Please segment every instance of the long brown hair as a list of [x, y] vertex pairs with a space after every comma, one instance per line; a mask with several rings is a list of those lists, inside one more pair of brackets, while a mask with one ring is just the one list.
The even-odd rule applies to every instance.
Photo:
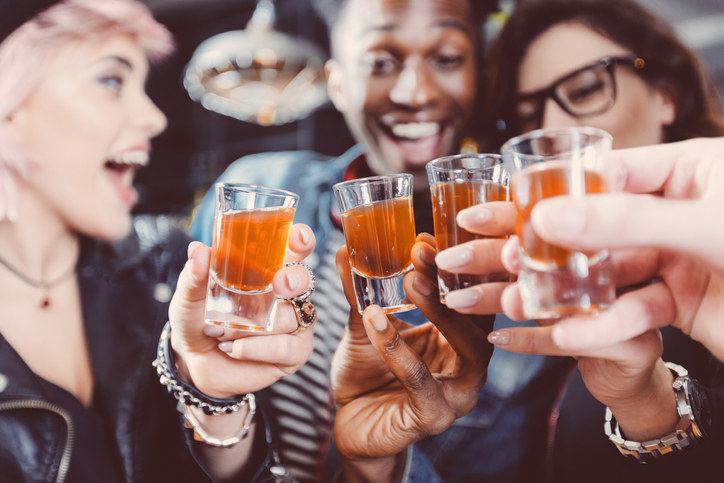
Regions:
[[497, 147], [508, 138], [520, 132], [516, 109], [518, 69], [529, 45], [544, 32], [553, 26], [565, 22], [579, 22], [645, 59], [646, 66], [641, 75], [647, 83], [667, 90], [673, 97], [676, 107], [676, 120], [664, 131], [664, 141], [669, 142], [702, 136], [724, 136], [724, 113], [721, 99], [711, 78], [698, 56], [679, 39], [670, 24], [630, 0], [520, 0], [500, 34], [492, 50], [489, 64], [491, 71], [490, 101], [484, 136], [490, 146]]

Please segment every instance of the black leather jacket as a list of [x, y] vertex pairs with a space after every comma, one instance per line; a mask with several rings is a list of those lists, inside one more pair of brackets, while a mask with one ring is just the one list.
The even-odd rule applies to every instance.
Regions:
[[[151, 363], [154, 359], [159, 334], [168, 316], [168, 301], [175, 288], [177, 277], [186, 260], [187, 237], [180, 231], [171, 229], [161, 221], [141, 218], [134, 221], [135, 233], [121, 242], [110, 244], [83, 239], [78, 269], [84, 321], [96, 389], [94, 396], [100, 403], [112, 429], [124, 473], [122, 478], [128, 482], [203, 482], [211, 480], [194, 458], [191, 444], [175, 409], [175, 401], [159, 383]], [[0, 334], [0, 481], [63, 481], [73, 454], [73, 421], [65, 410], [47, 401], [35, 375], [4, 338]], [[247, 475], [238, 481], [274, 481], [267, 469], [270, 460], [263, 435], [260, 439], [262, 465], [255, 475]]]

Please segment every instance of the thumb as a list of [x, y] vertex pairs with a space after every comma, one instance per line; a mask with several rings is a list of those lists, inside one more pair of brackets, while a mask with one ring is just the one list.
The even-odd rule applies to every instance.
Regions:
[[200, 242], [192, 242], [188, 248], [189, 258], [180, 275], [176, 290], [170, 304], [169, 313], [172, 323], [176, 320], [203, 320], [203, 313], [205, 304], [211, 249]]
[[390, 370], [402, 385], [415, 406], [424, 410], [426, 406], [431, 405], [430, 410], [434, 412], [437, 402], [430, 396], [438, 392], [438, 385], [422, 358], [408, 346], [379, 306], [373, 305], [366, 308], [362, 316], [365, 330], [370, 340]]

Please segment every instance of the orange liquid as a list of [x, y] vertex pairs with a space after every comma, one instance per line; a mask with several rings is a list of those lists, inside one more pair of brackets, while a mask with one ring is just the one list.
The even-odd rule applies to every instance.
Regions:
[[377, 202], [349, 210], [342, 215], [342, 221], [351, 263], [356, 270], [367, 277], [387, 277], [400, 273], [411, 264], [411, 249], [415, 242], [415, 232], [414, 219], [410, 197]]
[[571, 169], [558, 163], [552, 166], [541, 170], [537, 165], [527, 169], [513, 177], [511, 181], [511, 192], [517, 208], [517, 216], [515, 230], [520, 239], [523, 248], [528, 257], [543, 263], [564, 266], [568, 264], [568, 260], [573, 251], [545, 242], [534, 233], [530, 220], [530, 215], [533, 208], [538, 201], [545, 198], [579, 192], [588, 193], [605, 193], [607, 189], [603, 175], [599, 173], [586, 171], [579, 179], [571, 178]]
[[[456, 215], [461, 210], [477, 204], [493, 201], [508, 201], [508, 187], [490, 181], [480, 180], [473, 180], [462, 183], [450, 182], [440, 183], [431, 187], [436, 246], [438, 250], [443, 250], [456, 245], [477, 239], [496, 238], [472, 233], [460, 227], [456, 222]], [[449, 290], [456, 290], [482, 283], [508, 280], [508, 272], [498, 273], [474, 274], [455, 274], [438, 268], [438, 275], [445, 287]]]
[[289, 233], [294, 214], [294, 208], [265, 208], [224, 213], [218, 216], [211, 258], [212, 273], [219, 282], [231, 289], [247, 291], [262, 291], [268, 289], [276, 272], [282, 268], [284, 262]]
[[488, 181], [476, 180], [463, 183], [450, 182], [440, 183], [431, 187], [435, 235], [436, 243], [438, 250], [443, 250], [462, 243], [483, 238], [492, 238], [481, 235], [474, 234], [458, 226], [456, 222], [456, 215], [461, 210], [477, 204], [492, 201], [507, 201], [507, 188], [502, 185]]

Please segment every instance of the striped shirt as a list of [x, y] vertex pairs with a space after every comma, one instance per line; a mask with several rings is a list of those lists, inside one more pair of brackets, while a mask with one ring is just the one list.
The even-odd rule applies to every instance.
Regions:
[[342, 284], [335, 263], [336, 252], [344, 243], [343, 231], [335, 230], [328, 238], [319, 265], [315, 268], [316, 288], [311, 298], [318, 312], [318, 320], [314, 332], [314, 349], [309, 361], [295, 373], [282, 379], [271, 386], [269, 404], [279, 432], [276, 436], [277, 444], [283, 464], [292, 477], [301, 482], [321, 481], [324, 458], [330, 445], [334, 406], [329, 384], [331, 363], [336, 348], [343, 334], [348, 319], [350, 307], [344, 295]]

